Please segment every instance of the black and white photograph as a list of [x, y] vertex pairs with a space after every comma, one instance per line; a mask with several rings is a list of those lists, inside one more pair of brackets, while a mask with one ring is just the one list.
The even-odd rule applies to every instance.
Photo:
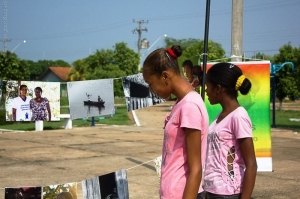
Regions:
[[91, 80], [83, 81], [67, 82], [67, 86], [70, 110], [71, 119], [86, 118], [97, 116], [101, 116], [112, 115], [115, 113], [114, 102], [113, 79], [102, 79], [100, 80]]
[[82, 187], [83, 199], [129, 199], [128, 183], [126, 170], [121, 169], [115, 172], [110, 173], [100, 176], [94, 177], [90, 179], [84, 180], [82, 182]]
[[124, 77], [123, 76], [122, 82], [125, 98], [126, 99], [127, 111], [130, 111], [147, 107], [155, 105], [164, 102], [164, 99], [163, 99], [159, 97], [149, 89], [149, 85], [144, 81], [144, 79], [141, 72], [137, 74]]

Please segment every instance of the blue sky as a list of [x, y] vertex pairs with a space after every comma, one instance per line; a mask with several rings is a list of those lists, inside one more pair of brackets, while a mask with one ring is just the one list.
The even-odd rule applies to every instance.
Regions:
[[[147, 38], [152, 46], [151, 51], [163, 44], [162, 39], [164, 34], [177, 39], [197, 38], [195, 39], [204, 39], [204, 28], [206, 0], [109, 0], [105, 1], [99, 0], [6, 0], [8, 4], [7, 15], [7, 36], [10, 41], [7, 45], [8, 50], [13, 50], [20, 58], [34, 60], [48, 59], [53, 60], [62, 59], [70, 63], [76, 60], [84, 58], [98, 49], [112, 49], [114, 44], [118, 42], [126, 42], [128, 46], [136, 51], [137, 35], [131, 32], [138, 26], [132, 20], [148, 20], [148, 23], [143, 25], [149, 30], [142, 33], [142, 38]], [[254, 53], [259, 51], [271, 55], [278, 52], [279, 47], [289, 42], [296, 47], [300, 47], [300, 11], [300, 0], [244, 0], [244, 26], [243, 49], [247, 57], [251, 57]], [[231, 45], [231, 0], [211, 0], [211, 9], [209, 39], [221, 44], [230, 57]], [[1, 0], [1, 11], [0, 36], [2, 40], [4, 31], [3, 20], [3, 0]], [[0, 43], [1, 51], [4, 45]]]

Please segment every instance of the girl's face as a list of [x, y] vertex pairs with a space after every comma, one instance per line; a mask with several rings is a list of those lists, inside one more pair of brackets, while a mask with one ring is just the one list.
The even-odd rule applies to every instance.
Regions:
[[38, 98], [42, 97], [41, 96], [41, 91], [37, 89], [35, 89], [34, 92], [35, 92], [35, 96]]
[[167, 85], [166, 80], [163, 76], [164, 75], [151, 75], [148, 73], [144, 71], [143, 74], [144, 79], [147, 84], [148, 82], [149, 87], [152, 92], [156, 94], [160, 97], [164, 99], [170, 98], [171, 92]]
[[213, 104], [218, 104], [219, 102], [219, 100], [218, 100], [220, 96], [219, 97], [220, 92], [217, 90], [219, 89], [218, 86], [216, 86], [209, 82], [206, 82], [206, 91], [210, 104], [215, 105]]

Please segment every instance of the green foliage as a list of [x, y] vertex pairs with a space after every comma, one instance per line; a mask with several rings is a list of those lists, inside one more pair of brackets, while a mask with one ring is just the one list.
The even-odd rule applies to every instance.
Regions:
[[274, 57], [274, 62], [277, 63], [281, 63], [289, 61], [290, 62], [297, 63], [297, 59], [298, 60], [300, 59], [296, 56], [299, 55], [299, 51], [300, 49], [292, 46], [291, 43], [290, 43], [283, 45], [279, 50], [279, 54], [276, 54]]
[[299, 95], [300, 94], [297, 87], [295, 80], [292, 76], [284, 75], [286, 76], [282, 76], [279, 78], [278, 79], [276, 87], [276, 96], [281, 103], [283, 101], [285, 97], [289, 97], [290, 100], [295, 100]]
[[[73, 64], [74, 66], [72, 69], [69, 77], [71, 81], [88, 80], [99, 79], [114, 78], [118, 78], [123, 77], [129, 75], [136, 74], [138, 71], [139, 57], [137, 53], [127, 47], [125, 43], [117, 43], [113, 50], [109, 49], [105, 50], [97, 50], [95, 54], [91, 55], [84, 59], [75, 61]], [[115, 96], [123, 96], [123, 93], [121, 81], [116, 80], [114, 83], [114, 88]]]
[[133, 51], [133, 50], [128, 48], [125, 43], [117, 43], [115, 47], [114, 54], [114, 61], [122, 71], [124, 71], [126, 75], [130, 75], [138, 73], [139, 56], [138, 54]]
[[286, 62], [292, 62], [294, 65], [294, 71], [291, 66], [292, 65], [286, 65], [279, 70], [276, 74], [275, 79], [276, 77], [276, 96], [280, 102], [281, 103], [287, 96], [290, 100], [294, 100], [300, 97], [300, 69], [299, 71], [300, 63], [300, 48], [293, 47], [290, 43], [283, 45], [279, 50], [279, 54], [275, 55], [274, 58], [274, 62], [278, 64], [282, 64]]
[[[192, 61], [195, 65], [200, 65], [204, 46], [204, 42], [203, 40], [191, 39], [184, 39], [178, 40], [171, 38], [166, 38], [166, 45], [169, 47], [173, 45], [180, 45], [184, 53], [180, 56], [178, 61], [181, 66], [183, 61], [188, 59]], [[226, 55], [224, 50], [220, 44], [212, 41], [208, 41], [208, 60], [214, 60], [222, 58]]]
[[0, 71], [1, 71], [0, 75], [0, 79], [5, 80], [28, 80], [30, 75], [29, 72], [27, 63], [25, 62], [20, 61], [15, 53], [12, 53], [8, 51], [4, 52], [0, 52]]
[[69, 77], [70, 81], [75, 81], [86, 80], [85, 73], [86, 75], [86, 68], [88, 68], [88, 66], [86, 62], [84, 61], [86, 60], [78, 60], [73, 63], [73, 66], [70, 72]]
[[273, 62], [273, 56], [271, 56], [261, 52], [257, 52], [254, 56], [250, 57], [253, 58], [250, 60], [254, 60], [252, 59], [257, 60], [255, 59], [260, 60], [271, 60], [269, 61]]
[[30, 72], [30, 80], [39, 80], [40, 76], [47, 71], [48, 67], [56, 66], [65, 67], [70, 67], [70, 64], [62, 60], [40, 60], [36, 62], [29, 60], [22, 60], [21, 62], [26, 64], [27, 65]]
[[[95, 117], [95, 122], [97, 126], [97, 124], [118, 125], [132, 125], [134, 121], [130, 120], [127, 110], [127, 107], [125, 106], [125, 102], [124, 98], [116, 98], [115, 103], [118, 104], [115, 108], [116, 110], [114, 115], [112, 116], [100, 117]], [[33, 122], [6, 122], [5, 119], [5, 112], [3, 107], [1, 107], [0, 112], [0, 129], [16, 130], [29, 131], [34, 131], [35, 129], [35, 123]], [[64, 123], [63, 119], [62, 121], [55, 121], [47, 122], [49, 121], [44, 121], [44, 130], [46, 130], [63, 129]], [[74, 127], [79, 127], [90, 126], [91, 124], [91, 120], [81, 119], [77, 119], [72, 121]], [[61, 110], [62, 113], [69, 113], [69, 111], [63, 111]], [[63, 107], [60, 108], [63, 109]]]

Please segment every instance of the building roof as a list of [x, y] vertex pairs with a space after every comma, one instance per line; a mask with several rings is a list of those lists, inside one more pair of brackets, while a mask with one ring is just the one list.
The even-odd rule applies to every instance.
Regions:
[[52, 67], [48, 67], [49, 71], [50, 71], [56, 75], [57, 77], [64, 81], [67, 81], [68, 80], [68, 76], [71, 70], [71, 67], [64, 67], [54, 66]]

